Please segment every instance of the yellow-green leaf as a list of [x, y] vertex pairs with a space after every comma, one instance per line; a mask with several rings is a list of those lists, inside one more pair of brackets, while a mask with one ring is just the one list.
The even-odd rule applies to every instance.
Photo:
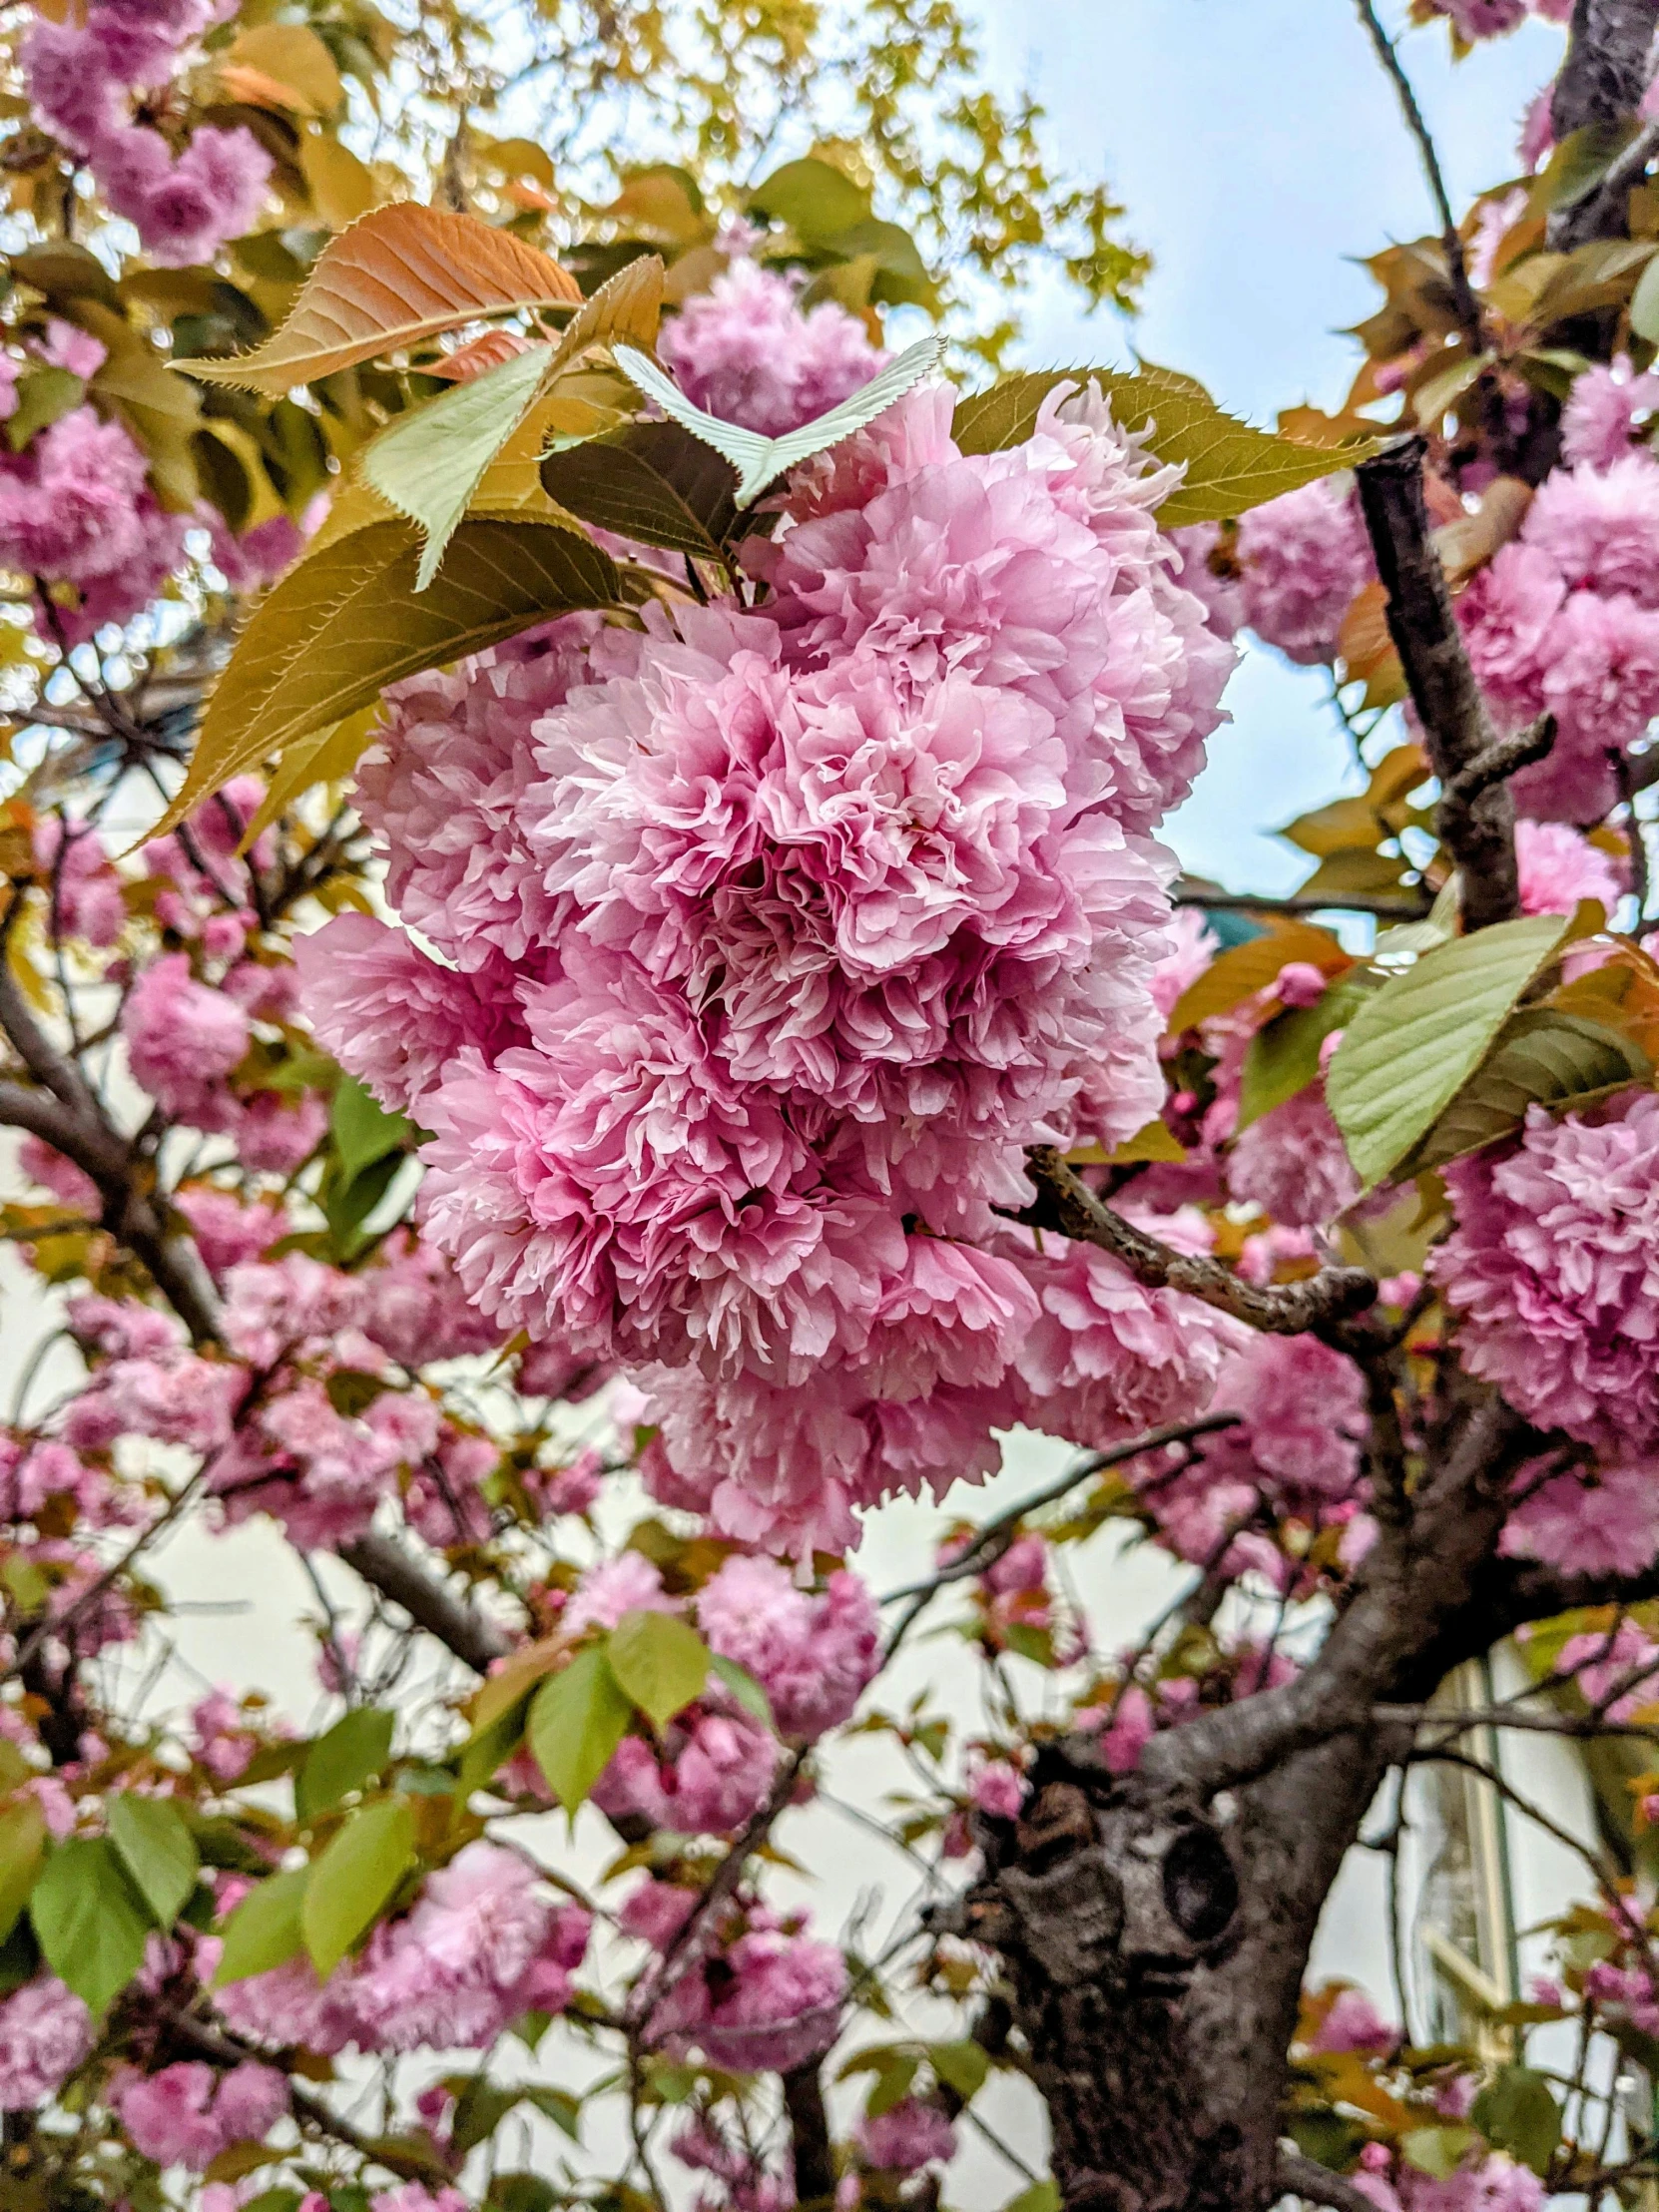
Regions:
[[96, 2013], [101, 2013], [141, 1968], [152, 1924], [108, 1838], [79, 1837], [53, 1848], [29, 1900], [30, 1918], [48, 1966]]
[[370, 743], [381, 717], [378, 702], [314, 735], [288, 745], [239, 847], [245, 853], [259, 836], [310, 789], [344, 781]]
[[0, 1811], [0, 1941], [10, 1935], [24, 1909], [41, 1866], [47, 1832], [43, 1810], [37, 1798], [27, 1794]]
[[332, 116], [340, 104], [343, 89], [338, 68], [322, 38], [304, 24], [262, 23], [240, 32], [222, 66], [222, 77], [233, 98], [270, 106], [275, 93], [277, 104], [291, 112], [320, 118]]
[[1581, 1108], [1653, 1076], [1653, 1063], [1634, 1040], [1599, 1022], [1549, 1007], [1524, 1010], [1511, 1018], [1483, 1062], [1436, 1121], [1409, 1162], [1411, 1173], [1434, 1168], [1494, 1142], [1518, 1126], [1532, 1103], [1558, 1110]]
[[1285, 965], [1296, 961], [1312, 964], [1328, 975], [1345, 970], [1353, 962], [1332, 933], [1309, 923], [1291, 922], [1274, 925], [1260, 935], [1220, 953], [1182, 996], [1171, 1013], [1168, 1032], [1173, 1036], [1217, 1015], [1229, 1012], [1244, 1000], [1272, 983]]
[[414, 589], [424, 593], [489, 464], [533, 403], [543, 385], [554, 349], [548, 344], [534, 345], [396, 420], [365, 448], [358, 463], [365, 478], [389, 503], [420, 526], [424, 541]]
[[418, 533], [411, 523], [396, 518], [355, 530], [309, 554], [260, 601], [208, 705], [189, 775], [162, 827], [169, 828], [230, 778], [373, 703], [387, 684], [464, 656], [555, 614], [616, 604], [620, 584], [614, 563], [585, 537], [556, 525], [483, 520], [462, 524], [434, 587], [417, 593]]
[[312, 1744], [295, 1780], [295, 1811], [300, 1824], [308, 1824], [337, 1805], [352, 1791], [360, 1790], [370, 1778], [385, 1771], [393, 1739], [394, 1717], [388, 1710], [363, 1707], [348, 1712]]
[[164, 1932], [171, 1930], [195, 1887], [200, 1863], [196, 1845], [176, 1805], [171, 1800], [123, 1791], [109, 1797], [106, 1814], [110, 1836], [127, 1871]]
[[1327, 1074], [1327, 1099], [1366, 1189], [1384, 1179], [1435, 1121], [1484, 1057], [1522, 992], [1557, 947], [1569, 925], [1564, 917], [1543, 915], [1507, 921], [1437, 946], [1372, 993], [1354, 1013]]
[[1376, 440], [1336, 448], [1307, 446], [1252, 426], [1222, 411], [1195, 379], [1149, 366], [1136, 373], [1090, 368], [1020, 373], [957, 402], [952, 435], [964, 452], [987, 454], [1028, 440], [1043, 401], [1060, 382], [1082, 386], [1094, 379], [1111, 402], [1114, 419], [1129, 431], [1145, 431], [1147, 448], [1160, 463], [1183, 465], [1186, 474], [1158, 511], [1164, 526], [1230, 518], [1298, 486], [1353, 465], [1376, 449]]
[[618, 1684], [659, 1731], [701, 1694], [707, 1682], [711, 1653], [701, 1636], [677, 1614], [637, 1609], [624, 1615], [612, 1632], [607, 1646], [609, 1664]]
[[304, 1943], [319, 1978], [324, 1979], [387, 1905], [415, 1858], [414, 1818], [407, 1802], [387, 1798], [358, 1810], [337, 1832], [310, 1869], [300, 1910], [300, 1926]]
[[291, 388], [381, 354], [397, 351], [475, 319], [519, 308], [582, 304], [579, 286], [556, 263], [512, 234], [476, 219], [402, 202], [370, 212], [323, 249], [283, 326], [255, 352], [233, 358], [185, 360], [176, 365], [205, 380], [236, 384], [278, 399]]
[[295, 1955], [302, 1946], [300, 1911], [311, 1869], [305, 1865], [276, 1873], [254, 1886], [234, 1910], [226, 1926], [222, 1955], [213, 1980], [216, 1987], [274, 1969]]
[[634, 1704], [620, 1687], [600, 1646], [591, 1646], [578, 1653], [565, 1669], [542, 1683], [529, 1710], [528, 1744], [552, 1790], [569, 1815], [574, 1816], [603, 1772], [628, 1729]]

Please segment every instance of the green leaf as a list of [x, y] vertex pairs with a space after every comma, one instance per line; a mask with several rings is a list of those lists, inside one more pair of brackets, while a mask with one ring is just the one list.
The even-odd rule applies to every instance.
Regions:
[[928, 2056], [936, 2078], [968, 2102], [983, 2084], [989, 2071], [989, 2057], [982, 2045], [970, 2038], [928, 2046]]
[[734, 468], [723, 456], [675, 423], [638, 422], [545, 455], [540, 464], [541, 482], [549, 497], [586, 523], [635, 540], [705, 560], [725, 563], [725, 544], [737, 523]]
[[[536, 344], [392, 422], [361, 454], [360, 473], [384, 499], [419, 525], [426, 537], [414, 588], [420, 593], [429, 587], [452, 535], [483, 485], [490, 466], [539, 400], [578, 356], [593, 346], [626, 337], [640, 346], [653, 346], [659, 325], [664, 272], [660, 258], [650, 254], [631, 263], [580, 307], [556, 344]], [[540, 444], [546, 430], [533, 428], [529, 434]]]
[[921, 2061], [916, 2053], [889, 2053], [878, 2067], [866, 2101], [866, 2117], [875, 2118], [891, 2109], [908, 2095]]
[[30, 1919], [49, 1967], [98, 2015], [141, 1968], [152, 1920], [130, 1882], [109, 1838], [74, 1838], [52, 1849], [29, 1902]]
[[702, 1637], [678, 1615], [637, 1609], [625, 1614], [610, 1635], [607, 1652], [610, 1669], [618, 1685], [659, 1731], [701, 1694], [708, 1679], [711, 1655]]
[[66, 368], [42, 364], [22, 373], [15, 386], [16, 405], [5, 423], [6, 439], [13, 453], [20, 452], [39, 431], [51, 425], [80, 404], [85, 395], [85, 380]]
[[1622, 119], [1609, 123], [1591, 124], [1573, 131], [1555, 145], [1545, 170], [1531, 187], [1531, 205], [1533, 214], [1559, 211], [1571, 207], [1589, 195], [1632, 140], [1636, 128], [1635, 123]]
[[551, 1789], [568, 1814], [574, 1816], [615, 1752], [633, 1717], [633, 1703], [619, 1686], [603, 1650], [596, 1645], [579, 1652], [567, 1667], [541, 1684], [530, 1707], [527, 1730], [530, 1747]]
[[1555, 950], [1569, 925], [1565, 917], [1544, 915], [1506, 921], [1435, 947], [1372, 994], [1357, 1010], [1327, 1073], [1327, 1100], [1366, 1190], [1382, 1181], [1426, 1132], [1479, 1064], [1520, 995]]
[[47, 1832], [44, 1812], [37, 1798], [29, 1794], [0, 1811], [0, 1942], [10, 1936], [25, 1908], [43, 1860]]
[[1499, 1139], [1521, 1123], [1530, 1104], [1539, 1103], [1556, 1110], [1585, 1106], [1653, 1076], [1653, 1064], [1635, 1041], [1623, 1033], [1583, 1017], [1545, 1007], [1520, 1011], [1507, 1023], [1490, 1053], [1435, 1123], [1409, 1161], [1412, 1173], [1438, 1167]]
[[295, 1811], [301, 1826], [313, 1823], [318, 1816], [336, 1806], [350, 1793], [361, 1790], [371, 1777], [385, 1772], [392, 1741], [395, 1716], [389, 1711], [362, 1707], [349, 1712], [313, 1743], [295, 1782]]
[[804, 244], [813, 245], [834, 240], [871, 216], [869, 194], [837, 166], [813, 155], [786, 163], [755, 187], [749, 196], [747, 213], [787, 225]]
[[710, 1671], [727, 1687], [743, 1709], [770, 1731], [777, 1734], [777, 1725], [769, 1697], [757, 1679], [737, 1662], [718, 1654], [711, 1654], [708, 1662]]
[[1049, 2176], [1030, 2184], [1009, 2201], [1002, 2212], [1061, 2212], [1062, 2199], [1057, 2183]]
[[286, 1962], [302, 1948], [301, 1908], [310, 1873], [309, 1866], [300, 1866], [275, 1874], [251, 1889], [233, 1912], [226, 1927], [222, 1956], [213, 1980], [216, 1987], [270, 1970]]
[[560, 2201], [558, 2193], [549, 2182], [530, 2172], [495, 2173], [490, 2182], [484, 2201], [486, 2212], [553, 2212]]
[[521, 2101], [523, 2090], [515, 2086], [494, 2084], [484, 2075], [450, 2076], [445, 2085], [456, 2098], [450, 2129], [450, 2138], [457, 2152], [466, 2153], [494, 2134], [503, 2118]]
[[106, 1802], [109, 1833], [124, 1866], [164, 1932], [171, 1930], [196, 1884], [200, 1863], [197, 1846], [177, 1806], [169, 1800], [128, 1793], [116, 1793]]
[[621, 343], [613, 349], [618, 364], [635, 384], [669, 416], [724, 455], [740, 472], [735, 500], [738, 509], [747, 508], [778, 477], [867, 425], [938, 365], [944, 340], [930, 335], [913, 344], [839, 405], [799, 428], [773, 440], [712, 415], [690, 401], [657, 364], [633, 347]]
[[360, 464], [362, 476], [392, 505], [421, 527], [425, 540], [415, 578], [415, 592], [425, 592], [489, 464], [537, 398], [555, 353], [552, 344], [537, 344], [394, 420], [364, 451]]
[[391, 1899], [414, 1859], [414, 1824], [410, 1807], [398, 1799], [387, 1799], [360, 1809], [340, 1828], [311, 1868], [300, 1910], [300, 1925], [305, 1946], [319, 1978], [324, 1980]]
[[1366, 995], [1366, 986], [1344, 978], [1312, 1005], [1283, 1011], [1255, 1034], [1247, 1051], [1242, 1072], [1237, 1130], [1241, 1132], [1255, 1121], [1298, 1094], [1319, 1077], [1321, 1050], [1327, 1035], [1346, 1024]]
[[555, 2124], [573, 2142], [580, 2143], [581, 2099], [558, 2087], [528, 2087], [523, 2093], [524, 2097]]
[[958, 402], [951, 434], [964, 453], [990, 453], [1023, 443], [1031, 436], [1041, 404], [1056, 384], [1097, 382], [1111, 402], [1114, 419], [1127, 430], [1147, 432], [1147, 448], [1159, 462], [1184, 465], [1187, 474], [1158, 510], [1161, 527], [1234, 517], [1288, 490], [1357, 463], [1376, 449], [1374, 442], [1317, 449], [1253, 427], [1223, 412], [1194, 379], [1147, 365], [1138, 374], [1094, 368], [1020, 373]]
[[1399, 2152], [1408, 2164], [1437, 2179], [1447, 2179], [1455, 2172], [1465, 2156], [1479, 2144], [1480, 2138], [1473, 2129], [1465, 2125], [1453, 2124], [1411, 2130], [1399, 2139]]
[[412, 1135], [412, 1125], [403, 1115], [385, 1111], [362, 1084], [346, 1074], [336, 1085], [331, 1106], [330, 1127], [334, 1147], [346, 1182], [391, 1152], [405, 1149]]
[[572, 528], [489, 519], [466, 522], [456, 531], [439, 577], [425, 593], [415, 591], [420, 537], [414, 525], [397, 518], [346, 532], [307, 555], [261, 600], [208, 704], [189, 776], [155, 834], [162, 832], [234, 776], [367, 706], [393, 681], [468, 655], [554, 614], [618, 604], [620, 577], [610, 558]]
[[1655, 256], [1647, 265], [1638, 280], [1629, 305], [1629, 318], [1633, 332], [1652, 343], [1659, 343], [1659, 256]]
[[1561, 2111], [1544, 2076], [1526, 2067], [1514, 2065], [1503, 2068], [1476, 2096], [1470, 2110], [1471, 2121], [1492, 2144], [1508, 2151], [1540, 2177], [1546, 2174], [1562, 2136]]

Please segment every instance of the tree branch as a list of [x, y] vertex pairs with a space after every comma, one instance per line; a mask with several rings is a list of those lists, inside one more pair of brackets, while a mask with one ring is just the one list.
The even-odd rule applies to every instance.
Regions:
[[782, 2074], [783, 2101], [790, 2128], [795, 2199], [802, 2212], [830, 2205], [835, 2198], [836, 2176], [819, 2061], [815, 2059]]
[[[1497, 741], [1463, 647], [1441, 564], [1432, 546], [1422, 480], [1425, 441], [1413, 436], [1400, 439], [1357, 469], [1362, 506], [1379, 571], [1387, 595], [1386, 619], [1424, 734], [1431, 767], [1448, 795], [1462, 774], [1491, 754]], [[1485, 788], [1466, 806], [1442, 810], [1440, 832], [1460, 870], [1464, 926], [1473, 929], [1512, 917], [1519, 907], [1511, 799], [1501, 784]]]
[[486, 1674], [493, 1663], [512, 1650], [512, 1638], [434, 1575], [393, 1537], [372, 1530], [339, 1548], [339, 1556], [365, 1581], [406, 1612], [415, 1625], [436, 1637], [457, 1659], [479, 1674]]
[[[1651, 74], [1650, 58], [1659, 21], [1659, 0], [1575, 0], [1567, 55], [1553, 92], [1551, 111], [1553, 134], [1557, 143], [1579, 130], [1610, 127], [1636, 115]], [[1659, 142], [1643, 132], [1612, 166], [1594, 192], [1550, 216], [1547, 244], [1553, 251], [1567, 251], [1592, 240], [1624, 236], [1628, 228], [1628, 191], [1641, 177]]]
[[1183, 886], [1174, 893], [1175, 906], [1222, 911], [1264, 912], [1295, 915], [1325, 912], [1354, 912], [1371, 914], [1382, 919], [1405, 921], [1422, 919], [1430, 912], [1431, 900], [1426, 896], [1416, 899], [1385, 894], [1348, 893], [1334, 896], [1300, 893], [1272, 896], [1202, 890]]
[[1296, 2194], [1308, 2202], [1333, 2208], [1335, 2212], [1376, 2212], [1376, 2202], [1352, 2182], [1315, 2161], [1297, 2153], [1281, 2151], [1277, 2176], [1280, 2190]]
[[1026, 1152], [1028, 1172], [1040, 1195], [1031, 1225], [1056, 1229], [1073, 1240], [1089, 1243], [1117, 1258], [1144, 1285], [1181, 1291], [1265, 1333], [1293, 1335], [1311, 1332], [1340, 1342], [1342, 1321], [1376, 1302], [1377, 1283], [1367, 1270], [1335, 1266], [1303, 1282], [1263, 1289], [1247, 1284], [1214, 1259], [1177, 1253], [1105, 1206], [1078, 1178], [1056, 1146], [1032, 1146]]
[[1434, 146], [1409, 80], [1400, 64], [1395, 46], [1387, 36], [1370, 0], [1357, 0], [1359, 14], [1381, 63], [1394, 88], [1407, 128], [1416, 145], [1440, 225], [1441, 241], [1455, 312], [1471, 352], [1477, 355], [1484, 351], [1484, 336], [1479, 306], [1470, 284], [1463, 246]]

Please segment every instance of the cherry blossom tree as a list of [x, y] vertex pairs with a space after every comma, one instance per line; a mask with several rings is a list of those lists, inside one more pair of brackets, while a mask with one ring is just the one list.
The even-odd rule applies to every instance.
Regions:
[[[1357, 7], [1422, 156], [1433, 228], [1371, 261], [1382, 293], [1345, 406], [1242, 424], [1178, 369], [996, 372], [1037, 238], [1091, 298], [1130, 308], [1141, 268], [1108, 195], [1050, 175], [1034, 110], [993, 98], [953, 8], [552, 4], [502, 11], [81, 0], [11, 10], [0, 558], [9, 608], [0, 1108], [26, 1195], [0, 1221], [51, 1319], [0, 1439], [0, 2163], [8, 2205], [143, 2212], [520, 2212], [936, 2205], [959, 2140], [982, 2136], [1021, 2178], [1016, 2212], [1261, 2212], [1282, 2199], [1377, 2212], [1652, 2201], [1659, 2139], [1609, 2074], [1659, 2071], [1659, 1921], [1641, 1850], [1659, 1810], [1659, 1006], [1644, 826], [1659, 702], [1659, 0], [1416, 0], [1417, 31], [1469, 54], [1532, 13], [1563, 23], [1562, 67], [1528, 116], [1513, 176], [1458, 212], [1409, 88], [1410, 43]], [[1468, 2044], [1430, 2041], [1404, 1990], [1305, 1985], [1319, 1916], [1357, 1846], [1397, 1852], [1408, 1775], [1466, 1771], [1572, 1843], [1484, 1754], [1502, 1731], [1554, 1733], [1625, 1761], [1556, 1967]], [[1287, 831], [1315, 866], [1290, 898], [1186, 877], [1157, 831], [1205, 766], [1243, 634], [1330, 678], [1336, 798]], [[260, 1521], [311, 1583], [321, 1722], [302, 1733], [261, 1672], [169, 1702], [165, 1539]], [[783, 1877], [842, 1754], [867, 1738], [904, 1763], [908, 1798], [842, 1807], [901, 1854], [916, 1895], [877, 1941], [803, 1911]], [[949, 1526], [922, 1580], [876, 1590], [858, 1548], [884, 1504], [985, 1480], [1017, 1430], [1054, 1441], [1055, 1478]], [[1138, 1639], [1072, 1569], [1129, 1534], [1183, 1573], [1179, 1599]], [[972, 1658], [979, 1714], [893, 1686], [926, 1621]], [[1482, 1708], [1436, 1701], [1449, 1674], [1510, 1642], [1525, 1686]], [[985, 2107], [1017, 2080], [1030, 2119], [1012, 2140]], [[1565, 2022], [1569, 2073], [1530, 2040]]]

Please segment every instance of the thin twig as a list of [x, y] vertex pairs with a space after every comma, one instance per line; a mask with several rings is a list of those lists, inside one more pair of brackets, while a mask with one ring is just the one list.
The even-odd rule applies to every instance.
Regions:
[[1479, 355], [1485, 348], [1480, 310], [1470, 283], [1464, 250], [1432, 138], [1394, 45], [1382, 25], [1371, 0], [1356, 0], [1358, 11], [1381, 64], [1393, 85], [1407, 129], [1415, 142], [1437, 214], [1456, 315], [1472, 353]]
[[1182, 1291], [1264, 1333], [1290, 1335], [1310, 1333], [1342, 1340], [1342, 1323], [1377, 1300], [1377, 1283], [1367, 1269], [1327, 1267], [1314, 1277], [1288, 1285], [1257, 1288], [1211, 1257], [1178, 1253], [1108, 1208], [1080, 1181], [1056, 1146], [1031, 1146], [1026, 1152], [1027, 1170], [1040, 1195], [1033, 1225], [1054, 1228], [1077, 1241], [1092, 1244], [1116, 1257], [1144, 1286]]
[[1338, 896], [1298, 893], [1275, 896], [1210, 891], [1185, 887], [1176, 890], [1173, 901], [1176, 906], [1224, 911], [1259, 912], [1298, 915], [1325, 912], [1359, 912], [1397, 922], [1423, 919], [1431, 909], [1430, 898], [1409, 899], [1382, 894], [1348, 893]]
[[1334, 2208], [1334, 2212], [1376, 2212], [1375, 2201], [1351, 2181], [1299, 2153], [1280, 2151], [1277, 2180], [1281, 2192], [1292, 2193], [1312, 2203]]

